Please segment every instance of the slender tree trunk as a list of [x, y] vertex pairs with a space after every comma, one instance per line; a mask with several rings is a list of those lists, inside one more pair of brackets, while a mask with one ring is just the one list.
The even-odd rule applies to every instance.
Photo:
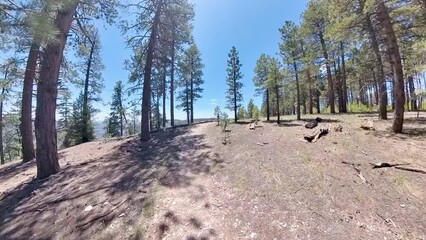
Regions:
[[342, 70], [342, 77], [341, 82], [342, 80], [343, 101], [343, 105], [342, 112], [347, 113], [348, 94], [347, 83], [347, 79], [346, 68], [344, 46], [343, 41], [340, 41], [341, 52]]
[[376, 76], [377, 75], [373, 72], [374, 88], [375, 103], [378, 105], [379, 103], [379, 95], [378, 88], [379, 90], [378, 82]]
[[193, 92], [194, 88], [193, 88], [194, 86], [192, 73], [191, 72], [190, 92], [191, 96], [190, 94], [190, 101], [191, 99], [190, 103], [191, 117], [191, 123], [194, 123], [194, 96]]
[[[160, 22], [160, 15], [162, 7], [163, 2], [161, 0], [158, 4], [155, 14], [148, 45], [147, 55], [146, 62], [144, 69], [144, 73], [143, 94], [142, 98], [141, 129], [141, 141], [148, 141], [150, 138], [150, 124], [151, 102], [151, 77], [155, 46], [157, 42], [158, 29]], [[173, 86], [171, 86], [171, 92], [173, 92]]]
[[89, 91], [90, 72], [93, 59], [93, 55], [95, 47], [95, 43], [90, 41], [91, 43], [91, 48], [89, 56], [87, 63], [87, 66], [85, 79], [83, 97], [83, 111], [82, 116], [83, 114], [82, 134], [81, 139], [82, 143], [90, 142], [89, 141], [89, 125], [90, 120], [89, 103], [88, 99]]
[[21, 119], [20, 131], [22, 140], [22, 146], [23, 162], [28, 162], [34, 159], [35, 155], [33, 136], [32, 110], [32, 103], [33, 85], [35, 77], [38, 57], [39, 51], [39, 46], [37, 43], [33, 42], [30, 48], [29, 56], [28, 56], [26, 68], [24, 78], [22, 98]]
[[336, 67], [336, 62], [334, 62], [334, 70], [335, 74], [336, 88], [338, 97], [338, 105], [339, 113], [342, 113], [343, 111], [343, 96], [341, 84], [341, 75], [339, 70], [340, 66]]
[[269, 123], [270, 119], [270, 99], [269, 88], [266, 88], [266, 108], [267, 120]]
[[317, 114], [320, 114], [321, 113], [320, 106], [320, 91], [317, 89], [315, 89], [316, 93], [316, 102]]
[[386, 37], [386, 41], [390, 58], [391, 65], [394, 73], [395, 83], [395, 89], [394, 89], [396, 101], [393, 126], [392, 126], [394, 133], [401, 133], [403, 129], [404, 113], [405, 96], [404, 95], [404, 77], [399, 48], [396, 36], [394, 31], [392, 22], [387, 8], [383, 0], [379, 0], [377, 9], [378, 21], [380, 22], [383, 29]]
[[296, 105], [297, 120], [299, 120], [301, 119], [300, 102], [300, 87], [298, 74], [298, 70], [295, 58], [295, 54], [293, 53], [292, 52], [293, 56], [293, 65], [295, 73], [296, 83], [296, 94], [297, 102], [296, 100], [297, 107]]
[[37, 178], [42, 179], [48, 177], [53, 174], [57, 173], [60, 169], [58, 161], [56, 124], [56, 104], [58, 88], [58, 81], [61, 63], [63, 56], [63, 52], [66, 42], [69, 30], [71, 26], [78, 2], [76, 2], [66, 9], [57, 13], [54, 23], [58, 30], [57, 41], [55, 44], [49, 44], [44, 50], [41, 59], [40, 81], [38, 82], [37, 95], [37, 101], [35, 125], [36, 134], [37, 152]]
[[175, 32], [173, 32], [172, 43], [171, 63], [170, 76], [170, 121], [171, 127], [174, 127], [175, 123], [174, 122], [174, 89], [175, 91], [174, 83], [175, 65]]
[[415, 91], [414, 80], [413, 76], [409, 76], [408, 79], [409, 90], [410, 96], [411, 110], [415, 111], [416, 109], [417, 111], [417, 104], [415, 96]]
[[[0, 162], [1, 164], [5, 164], [4, 148], [3, 143], [3, 125], [4, 127], [3, 118], [3, 100], [4, 99], [0, 100]], [[2, 92], [1, 95], [3, 96], [5, 92], [5, 88], [2, 88]], [[7, 76], [6, 76], [5, 75], [5, 79], [7, 79]], [[6, 74], [7, 75], [7, 72]]]
[[167, 86], [166, 79], [167, 74], [166, 73], [166, 66], [164, 66], [163, 69], [163, 77], [162, 94], [162, 110], [163, 114], [162, 119], [162, 124], [163, 128], [166, 128], [166, 120], [166, 90]]
[[120, 92], [118, 94], [119, 103], [120, 111], [120, 134], [121, 138], [123, 136], [123, 132], [124, 126], [123, 124], [124, 110], [122, 102], [122, 89], [120, 89]]
[[185, 89], [186, 95], [186, 108], [187, 122], [188, 126], [190, 123], [190, 95], [189, 97], [190, 93], [189, 84], [188, 85], [188, 80], [186, 80], [185, 88], [187, 89]]
[[276, 100], [277, 108], [277, 124], [280, 125], [280, 112], [279, 97], [279, 87], [277, 84], [275, 87]]
[[234, 69], [233, 76], [233, 86], [234, 102], [234, 122], [237, 123], [238, 119], [237, 112], [238, 108], [237, 110], [237, 93], [236, 84], [237, 86], [236, 79], [236, 73]]
[[383, 120], [387, 120], [387, 100], [388, 102], [387, 96], [386, 83], [383, 65], [382, 57], [380, 51], [377, 35], [372, 23], [371, 16], [370, 14], [366, 14], [367, 31], [368, 31], [372, 48], [374, 52], [376, 60], [375, 62], [377, 71], [377, 75], [379, 86], [379, 118]]
[[326, 64], [326, 68], [328, 83], [329, 92], [328, 93], [330, 109], [330, 113], [334, 114], [335, 112], [335, 100], [334, 87], [332, 75], [331, 71], [330, 62], [327, 50], [326, 45], [322, 31], [320, 31], [319, 34], [321, 44], [325, 60]]
[[313, 102], [312, 81], [310, 73], [310, 72], [309, 68], [306, 72], [307, 74], [308, 85], [309, 97], [309, 114], [313, 114], [313, 104], [314, 104]]

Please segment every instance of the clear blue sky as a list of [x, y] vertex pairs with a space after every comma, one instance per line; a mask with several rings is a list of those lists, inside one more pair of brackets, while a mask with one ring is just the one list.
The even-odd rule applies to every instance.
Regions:
[[[308, 0], [189, 0], [195, 4], [194, 38], [201, 52], [203, 61], [205, 65], [204, 74], [205, 83], [203, 97], [196, 103], [194, 111], [195, 118], [201, 118], [212, 117], [215, 105], [219, 105], [223, 110], [225, 105], [226, 77], [226, 69], [227, 55], [233, 45], [240, 53], [240, 61], [243, 65], [241, 69], [244, 76], [243, 81], [245, 87], [243, 88], [244, 106], [246, 106], [250, 98], [254, 98], [257, 105], [261, 104], [261, 97], [254, 97], [253, 72], [258, 57], [263, 53], [274, 55], [278, 53], [278, 44], [280, 40], [280, 35], [278, 30], [287, 19], [298, 23], [301, 15], [305, 8]], [[102, 95], [104, 102], [110, 101], [115, 82], [119, 80], [127, 82], [129, 73], [124, 68], [124, 60], [130, 58], [131, 52], [124, 45], [124, 38], [116, 26], [101, 26], [101, 39], [103, 47], [102, 54], [103, 62], [106, 68], [103, 74], [105, 81], [105, 88]], [[109, 106], [96, 105], [101, 111], [96, 118], [102, 121], [109, 111]], [[176, 110], [175, 119], [185, 119], [185, 115], [181, 110]]]

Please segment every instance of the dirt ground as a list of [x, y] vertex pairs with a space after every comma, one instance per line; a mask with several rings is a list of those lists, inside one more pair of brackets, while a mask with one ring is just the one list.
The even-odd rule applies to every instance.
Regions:
[[[147, 143], [140, 143], [138, 138], [112, 139], [80, 145], [60, 152], [62, 172], [42, 181], [34, 180], [36, 171], [34, 162], [25, 164], [15, 163], [0, 167], [0, 239], [244, 239], [426, 239], [426, 174], [391, 168], [373, 169], [371, 163], [408, 163], [402, 167], [426, 170], [426, 113], [422, 113], [418, 119], [414, 113], [406, 113], [405, 134], [390, 134], [391, 120], [380, 122], [374, 114], [323, 115], [319, 128], [342, 126], [343, 132], [332, 131], [314, 143], [302, 143], [303, 136], [311, 132], [302, 126], [318, 115], [307, 116], [304, 121], [293, 121], [294, 117], [285, 117], [281, 125], [273, 123], [262, 123], [254, 130], [249, 130], [246, 123], [229, 125], [230, 144], [222, 145], [223, 133], [214, 122], [159, 132]], [[361, 124], [373, 125], [376, 131], [367, 131], [360, 128]]]

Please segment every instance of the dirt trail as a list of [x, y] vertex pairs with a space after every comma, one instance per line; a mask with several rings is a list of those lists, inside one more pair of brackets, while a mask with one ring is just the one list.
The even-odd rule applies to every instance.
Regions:
[[[87, 144], [60, 151], [62, 172], [44, 181], [32, 181], [35, 171], [35, 164], [9, 164], [0, 168], [0, 239], [344, 239], [426, 239], [426, 175], [390, 168], [372, 169], [370, 163], [385, 162], [394, 163], [407, 162], [411, 168], [426, 169], [426, 113], [418, 119], [408, 113], [405, 124], [406, 134], [389, 134], [390, 121], [378, 121], [371, 115], [320, 116], [325, 120], [319, 127], [342, 125], [343, 132], [332, 132], [315, 143], [304, 143], [299, 140], [308, 132], [303, 126], [307, 121], [294, 121], [286, 117], [280, 127], [273, 123], [267, 123], [253, 131], [247, 130], [247, 124], [230, 124], [230, 144], [222, 145], [222, 131], [214, 123], [204, 124], [155, 133], [151, 142], [141, 144], [137, 138], [115, 139]], [[372, 120], [376, 131], [363, 131], [358, 125]], [[341, 161], [353, 163], [356, 167], [346, 164]]]

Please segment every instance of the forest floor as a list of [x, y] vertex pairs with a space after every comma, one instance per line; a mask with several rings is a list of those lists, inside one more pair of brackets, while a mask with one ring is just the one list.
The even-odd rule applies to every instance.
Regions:
[[[318, 127], [342, 125], [343, 132], [332, 131], [314, 143], [302, 143], [303, 136], [313, 131], [303, 128], [305, 123], [318, 115], [304, 116], [305, 121], [294, 121], [292, 117], [284, 117], [283, 124], [263, 123], [255, 130], [249, 130], [246, 122], [229, 126], [231, 144], [223, 145], [221, 128], [214, 123], [202, 124], [155, 133], [151, 142], [141, 143], [137, 137], [99, 141], [73, 147], [60, 152], [61, 173], [41, 181], [33, 179], [36, 173], [35, 163], [13, 163], [0, 167], [0, 239], [236, 239], [426, 239], [426, 174], [391, 168], [372, 168], [371, 163], [410, 163], [406, 167], [426, 170], [426, 113], [422, 113], [418, 119], [414, 113], [406, 113], [405, 134], [390, 134], [391, 121], [378, 121], [375, 114], [319, 115], [324, 120]], [[375, 131], [366, 131], [359, 127], [366, 122], [374, 125]]]

